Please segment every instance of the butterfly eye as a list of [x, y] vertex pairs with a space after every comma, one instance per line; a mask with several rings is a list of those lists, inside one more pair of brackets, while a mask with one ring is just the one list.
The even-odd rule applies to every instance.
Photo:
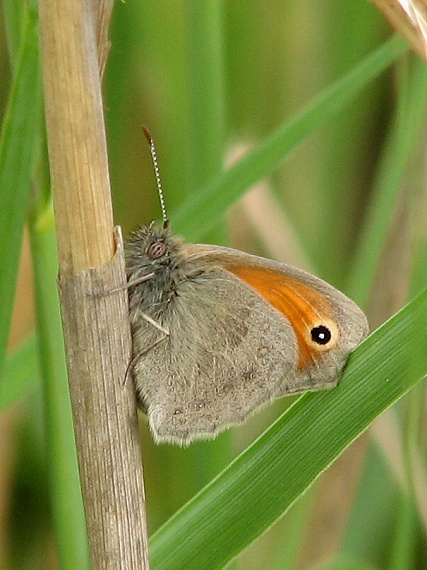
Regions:
[[158, 259], [162, 257], [166, 254], [167, 250], [167, 247], [164, 242], [160, 241], [158, 241], [153, 243], [149, 246], [147, 250], [147, 254], [150, 259]]
[[332, 335], [330, 330], [326, 326], [320, 325], [321, 326], [314, 327], [311, 331], [311, 337], [312, 341], [320, 345], [325, 345], [331, 341]]

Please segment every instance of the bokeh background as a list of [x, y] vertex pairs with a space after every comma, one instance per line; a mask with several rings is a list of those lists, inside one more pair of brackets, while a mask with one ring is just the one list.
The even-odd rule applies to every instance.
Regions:
[[[111, 49], [104, 79], [105, 111], [115, 217], [126, 233], [161, 216], [150, 155], [140, 125], [147, 125], [155, 139], [164, 191], [172, 227], [176, 213], [199, 194], [205, 183], [314, 101], [391, 36], [391, 30], [378, 10], [369, 1], [307, 0], [227, 0], [220, 2], [132, 0], [115, 4], [110, 34]], [[367, 312], [373, 329], [408, 301], [425, 190], [424, 119], [425, 88], [415, 110], [415, 127], [402, 109], [416, 73], [424, 66], [414, 55], [407, 53], [359, 90], [348, 104], [312, 132], [268, 176], [253, 187], [223, 215], [186, 236], [185, 224], [176, 224], [184, 237], [229, 245], [304, 267], [353, 295]], [[395, 416], [387, 417], [353, 444], [278, 523], [240, 556], [234, 567], [243, 570], [327, 568], [426, 568], [427, 562], [425, 527], [419, 516], [412, 521], [411, 552], [403, 566], [391, 554], [399, 524], [402, 479], [399, 475], [401, 426]], [[46, 451], [40, 375], [37, 368], [26, 373], [22, 395], [3, 405], [0, 420], [0, 568], [58, 568], [49, 498], [49, 460]], [[140, 423], [150, 533], [154, 531], [237, 455], [294, 400], [287, 398], [270, 406], [241, 426], [224, 433], [212, 442], [196, 443], [187, 449], [154, 445], [142, 415]], [[31, 256], [28, 239], [24, 238], [10, 341], [10, 355], [34, 334]], [[369, 248], [369, 235], [364, 229], [367, 217], [378, 215], [377, 230], [384, 225], [381, 255], [374, 258], [373, 280], [363, 295], [354, 283], [359, 279], [353, 269], [362, 248]], [[0, 105], [4, 111], [12, 78], [5, 29], [0, 35]], [[388, 160], [397, 161], [391, 150], [405, 144], [395, 136], [402, 131], [414, 133], [400, 168], [381, 201], [374, 201], [393, 173]], [[373, 234], [373, 256], [379, 251]], [[417, 427], [426, 429], [420, 417]]]

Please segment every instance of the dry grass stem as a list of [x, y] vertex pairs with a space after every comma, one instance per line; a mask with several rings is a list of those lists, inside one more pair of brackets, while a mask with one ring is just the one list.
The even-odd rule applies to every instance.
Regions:
[[385, 16], [395, 30], [402, 34], [408, 41], [414, 51], [427, 62], [427, 4], [426, 0], [372, 0], [373, 2]]
[[135, 398], [132, 386], [124, 383], [131, 347], [126, 291], [98, 297], [93, 294], [101, 291], [109, 291], [126, 282], [121, 234], [114, 234], [100, 78], [108, 50], [107, 32], [112, 2], [88, 0], [40, 0], [40, 13], [47, 133], [60, 266], [59, 275], [62, 315], [80, 475], [93, 568], [148, 569], [147, 536], [142, 470], [136, 426]]

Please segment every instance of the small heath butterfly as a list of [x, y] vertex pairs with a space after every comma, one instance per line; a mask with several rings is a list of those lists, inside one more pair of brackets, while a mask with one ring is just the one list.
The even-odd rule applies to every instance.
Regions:
[[284, 264], [229, 248], [212, 245], [188, 244], [171, 232], [168, 226], [159, 176], [155, 147], [149, 132], [144, 128], [151, 150], [161, 202], [164, 224], [138, 228], [127, 242], [126, 260], [133, 345], [133, 357], [129, 369], [134, 379], [139, 406], [146, 412], [155, 441], [186, 445], [195, 440], [212, 438], [230, 426], [242, 422], [261, 405], [284, 395], [333, 387], [337, 385], [349, 354], [369, 332], [366, 316], [353, 301], [324, 281], [306, 272]]

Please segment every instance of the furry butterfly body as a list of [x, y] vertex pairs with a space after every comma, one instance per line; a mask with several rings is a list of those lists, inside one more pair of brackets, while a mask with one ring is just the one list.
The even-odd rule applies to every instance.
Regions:
[[168, 230], [151, 225], [133, 233], [127, 245], [127, 266], [133, 347], [133, 358], [131, 367], [140, 406], [147, 414], [150, 427], [156, 442], [170, 442], [185, 445], [194, 440], [211, 438], [231, 425], [241, 422], [261, 405], [283, 395], [332, 387], [337, 384], [349, 353], [366, 336], [368, 329], [366, 317], [354, 302], [325, 282], [301, 270], [270, 260], [220, 246], [187, 244]]

